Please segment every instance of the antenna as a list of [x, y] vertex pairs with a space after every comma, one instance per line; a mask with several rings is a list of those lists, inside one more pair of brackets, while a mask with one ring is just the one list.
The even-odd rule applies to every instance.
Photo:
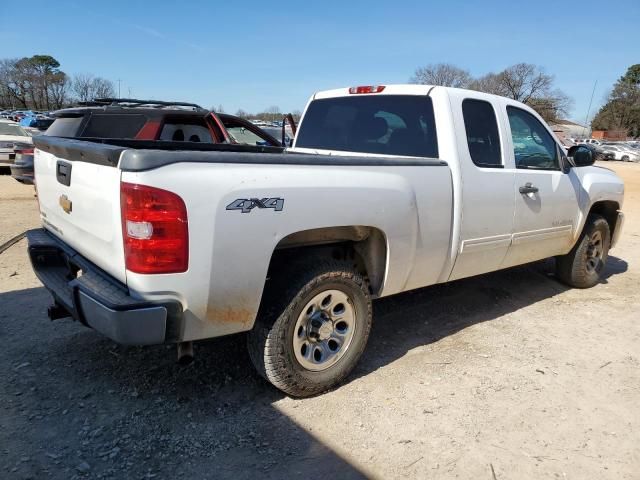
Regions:
[[596, 80], [593, 88], [591, 97], [588, 108], [587, 113], [585, 120], [585, 124], [583, 130], [582, 136], [584, 139], [586, 129], [586, 125], [587, 125], [591, 107], [597, 83], [597, 80]]

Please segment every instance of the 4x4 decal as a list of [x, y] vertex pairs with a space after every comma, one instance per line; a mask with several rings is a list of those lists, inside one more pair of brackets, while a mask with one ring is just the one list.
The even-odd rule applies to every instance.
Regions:
[[275, 198], [263, 198], [237, 199], [226, 206], [226, 210], [241, 210], [242, 213], [250, 213], [255, 208], [264, 209], [271, 208], [277, 211], [282, 211], [284, 204], [284, 198], [273, 197]]

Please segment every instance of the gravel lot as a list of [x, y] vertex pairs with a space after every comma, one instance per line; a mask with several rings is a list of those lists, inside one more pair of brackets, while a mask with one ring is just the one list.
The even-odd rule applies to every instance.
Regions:
[[[372, 478], [588, 479], [637, 479], [640, 475], [640, 268], [640, 164], [606, 163], [625, 178], [627, 223], [620, 244], [612, 253], [604, 282], [589, 291], [569, 290], [554, 279], [552, 260], [379, 300], [375, 305], [372, 337], [359, 367], [343, 387], [316, 398], [297, 400], [287, 398], [261, 380], [252, 370], [241, 335], [196, 344], [196, 361], [186, 368], [176, 365], [174, 347], [124, 348], [69, 320], [50, 322], [46, 317], [49, 295], [30, 271], [23, 240], [0, 255], [0, 397], [0, 478], [159, 478], [323, 478]], [[0, 176], [0, 243], [39, 223], [32, 189]]]

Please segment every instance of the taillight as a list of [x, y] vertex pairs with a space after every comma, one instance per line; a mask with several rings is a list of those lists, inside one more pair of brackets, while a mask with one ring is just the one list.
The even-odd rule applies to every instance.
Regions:
[[33, 148], [27, 149], [17, 148], [13, 150], [17, 159], [18, 157], [18, 155], [32, 155], [34, 154], [34, 150]]
[[164, 190], [144, 185], [121, 183], [121, 201], [122, 223], [126, 268], [132, 272], [144, 274], [179, 273], [187, 270], [189, 247], [187, 211], [183, 200], [177, 194]]
[[378, 93], [382, 92], [385, 88], [385, 86], [380, 85], [378, 86], [361, 86], [353, 87], [349, 88], [349, 93], [352, 94], [361, 94]]

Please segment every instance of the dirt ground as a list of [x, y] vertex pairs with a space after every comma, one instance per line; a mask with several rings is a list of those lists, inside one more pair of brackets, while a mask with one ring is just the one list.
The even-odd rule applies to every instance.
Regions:
[[[0, 478], [142, 478], [339, 478], [608, 479], [640, 479], [640, 164], [607, 163], [626, 181], [626, 226], [618, 247], [612, 252], [603, 283], [590, 290], [570, 290], [554, 279], [552, 260], [396, 296], [375, 302], [373, 333], [360, 365], [344, 386], [316, 398], [295, 401], [274, 390], [253, 372], [241, 335], [197, 344], [195, 364], [178, 367], [173, 347], [124, 348], [69, 320], [50, 322], [45, 315], [50, 297], [30, 270], [23, 240], [0, 255]], [[33, 190], [0, 176], [0, 244], [38, 222]]]

